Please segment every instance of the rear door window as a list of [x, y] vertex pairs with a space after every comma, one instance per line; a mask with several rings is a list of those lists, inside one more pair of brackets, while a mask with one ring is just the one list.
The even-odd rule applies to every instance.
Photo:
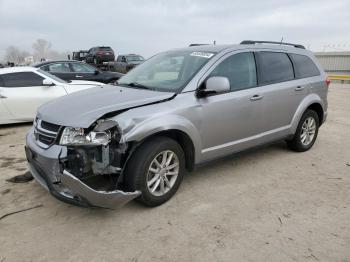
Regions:
[[295, 74], [296, 78], [303, 78], [315, 76], [320, 75], [320, 72], [317, 67], [312, 60], [308, 57], [304, 55], [293, 54], [289, 54], [293, 62], [294, 66]]
[[275, 52], [267, 52], [263, 51], [257, 53], [258, 56], [260, 76], [261, 80], [261, 84], [271, 84], [275, 83], [282, 82], [294, 79], [293, 65], [290, 59], [287, 54], [283, 53]]
[[32, 72], [20, 72], [16, 73], [12, 73], [4, 74], [2, 76], [5, 88], [6, 87], [25, 87], [38, 86], [42, 86], [43, 80], [44, 78]]
[[220, 76], [227, 77], [230, 83], [231, 91], [236, 91], [253, 87], [257, 86], [256, 68], [255, 61], [253, 53], [249, 52], [239, 53], [231, 56], [227, 58], [216, 67], [211, 73], [208, 77], [216, 76]]

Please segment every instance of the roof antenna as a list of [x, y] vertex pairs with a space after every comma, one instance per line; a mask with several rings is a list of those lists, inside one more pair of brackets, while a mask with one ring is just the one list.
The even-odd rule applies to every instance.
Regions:
[[283, 35], [280, 42], [281, 45], [283, 42]]

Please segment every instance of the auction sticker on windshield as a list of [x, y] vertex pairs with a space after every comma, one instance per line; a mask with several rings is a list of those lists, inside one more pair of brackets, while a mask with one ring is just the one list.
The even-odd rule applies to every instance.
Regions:
[[189, 55], [194, 56], [206, 58], [210, 58], [214, 55], [213, 53], [205, 52], [193, 52]]

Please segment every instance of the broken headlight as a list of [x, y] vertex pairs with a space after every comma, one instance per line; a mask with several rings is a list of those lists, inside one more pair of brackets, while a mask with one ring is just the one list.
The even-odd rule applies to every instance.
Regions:
[[111, 140], [112, 135], [110, 130], [100, 131], [92, 131], [87, 133], [85, 129], [84, 128], [80, 128], [66, 127], [63, 131], [62, 136], [61, 134], [60, 144], [63, 145], [107, 145]]

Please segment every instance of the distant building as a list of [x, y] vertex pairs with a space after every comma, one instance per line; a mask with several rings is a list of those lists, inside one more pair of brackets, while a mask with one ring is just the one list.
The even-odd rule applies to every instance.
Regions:
[[346, 51], [342, 52], [316, 52], [315, 55], [323, 67], [326, 72], [330, 75], [350, 75], [350, 51]]

